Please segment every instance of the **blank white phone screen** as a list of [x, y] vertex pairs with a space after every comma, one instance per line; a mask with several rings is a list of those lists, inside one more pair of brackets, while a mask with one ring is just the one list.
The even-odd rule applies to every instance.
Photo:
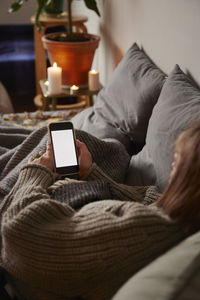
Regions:
[[55, 158], [56, 168], [77, 165], [77, 160], [75, 148], [73, 135], [73, 131], [71, 130], [57, 130], [51, 132]]

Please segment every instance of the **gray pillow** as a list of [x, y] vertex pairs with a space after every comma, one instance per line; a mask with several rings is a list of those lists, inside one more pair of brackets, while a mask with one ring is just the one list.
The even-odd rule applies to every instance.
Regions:
[[130, 152], [130, 140], [127, 135], [123, 134], [120, 129], [121, 128], [115, 128], [111, 123], [107, 122], [106, 122], [102, 119], [96, 116], [95, 112], [93, 107], [88, 107], [90, 108], [84, 110], [71, 119], [72, 122], [75, 128], [78, 129], [83, 130], [101, 139], [109, 138], [113, 138], [121, 142], [125, 147], [128, 152]]
[[146, 135], [149, 120], [154, 106], [158, 99], [160, 92], [165, 80], [165, 76], [163, 72], [153, 64], [144, 52], [134, 43], [127, 52], [115, 70], [111, 79], [107, 86], [100, 91], [97, 97], [97, 100], [92, 108], [79, 114], [72, 119], [75, 127], [79, 129], [86, 130], [94, 135], [98, 137], [114, 137], [123, 142], [127, 148], [131, 140], [137, 143], [144, 143]]
[[195, 300], [199, 299], [200, 291], [199, 281], [200, 279], [200, 232], [199, 232], [186, 239], [157, 259], [135, 275], [121, 287], [112, 300], [130, 300], [134, 299], [141, 300], [153, 300], [157, 299], [162, 300], [189, 300], [187, 299]]
[[171, 166], [173, 155], [174, 146], [178, 135], [192, 124], [196, 119], [200, 117], [200, 90], [191, 78], [190, 78], [182, 71], [178, 65], [176, 65], [172, 72], [171, 72], [164, 85], [157, 103], [154, 108], [149, 123], [147, 134], [146, 142], [148, 154], [153, 163], [156, 175], [158, 188], [162, 192], [168, 181], [171, 170]]
[[154, 167], [152, 160], [149, 156], [149, 155], [146, 144], [143, 148], [137, 155], [133, 155], [131, 158], [128, 170], [126, 176], [125, 180], [125, 184], [129, 185], [142, 186], [151, 185], [155, 185], [156, 181], [156, 175]]

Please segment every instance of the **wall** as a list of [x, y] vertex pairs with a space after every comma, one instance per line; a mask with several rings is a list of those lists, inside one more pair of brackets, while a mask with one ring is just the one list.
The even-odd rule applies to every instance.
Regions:
[[[200, 82], [200, 1], [198, 0], [105, 0], [98, 0], [100, 10], [101, 10], [101, 18], [96, 17], [94, 13], [87, 10], [83, 7], [83, 13], [87, 13], [89, 16], [88, 28], [89, 32], [101, 34], [101, 45], [97, 53], [95, 60], [96, 66], [100, 69], [101, 77], [101, 81], [105, 84], [109, 79], [115, 66], [117, 65], [121, 58], [133, 42], [137, 42], [160, 68], [167, 74], [171, 71], [174, 66], [177, 62], [184, 71], [189, 71], [199, 84]], [[74, 1], [81, 7], [81, 1]]]
[[15, 0], [0, 0], [0, 25], [5, 24], [30, 24], [30, 17], [35, 13], [36, 1], [34, 0], [30, 0], [26, 2], [25, 3], [20, 11], [17, 12], [12, 14], [8, 13], [8, 8], [9, 8], [11, 3], [15, 2]]

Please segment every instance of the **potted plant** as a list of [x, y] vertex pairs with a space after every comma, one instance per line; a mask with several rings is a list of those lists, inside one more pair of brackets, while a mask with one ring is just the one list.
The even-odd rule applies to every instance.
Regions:
[[[67, 32], [63, 32], [51, 33], [43, 36], [42, 40], [44, 47], [47, 51], [48, 55], [51, 65], [55, 62], [62, 68], [62, 81], [64, 86], [76, 85], [80, 87], [85, 87], [88, 82], [88, 73], [92, 65], [94, 55], [97, 48], [99, 44], [100, 37], [96, 35], [85, 33], [74, 33], [72, 23], [72, 13], [71, 6], [73, 0], [67, 0], [68, 14], [68, 21]], [[54, 0], [37, 0], [37, 5], [36, 18], [39, 23], [39, 17], [45, 5], [49, 4]], [[97, 7], [96, 0], [84, 0], [86, 7], [96, 12], [99, 17], [100, 15], [99, 11]], [[24, 2], [23, 0], [19, 0], [11, 5], [12, 11], [16, 11], [20, 9]]]

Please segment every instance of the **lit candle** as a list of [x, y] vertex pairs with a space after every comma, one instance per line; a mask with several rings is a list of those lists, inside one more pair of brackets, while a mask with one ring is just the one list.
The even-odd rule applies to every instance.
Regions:
[[100, 90], [99, 89], [99, 72], [96, 70], [90, 70], [88, 74], [88, 84], [89, 90], [94, 91]]
[[79, 87], [75, 85], [72, 85], [70, 88], [70, 94], [75, 94], [79, 89]]
[[48, 80], [47, 79], [44, 83], [45, 86], [48, 86], [49, 84]]
[[62, 90], [62, 68], [57, 66], [58, 65], [54, 62], [53, 66], [49, 67], [48, 67], [47, 71], [48, 83], [48, 90], [49, 94], [60, 94]]

